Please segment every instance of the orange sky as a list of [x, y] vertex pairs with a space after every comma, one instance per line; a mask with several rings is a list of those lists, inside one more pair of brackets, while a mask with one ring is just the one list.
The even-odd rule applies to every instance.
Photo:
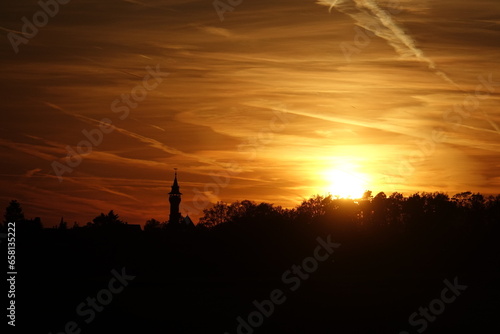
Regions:
[[[179, 182], [183, 193], [182, 214], [189, 213], [196, 220], [210, 202], [250, 199], [291, 207], [313, 194], [348, 194], [349, 189], [410, 193], [424, 191], [500, 193], [500, 108], [500, 7], [497, 0], [391, 1], [356, 0], [320, 1], [244, 1], [220, 18], [211, 1], [149, 0], [106, 1], [82, 0], [62, 4], [33, 37], [23, 26], [23, 17], [32, 22], [40, 8], [36, 1], [8, 0], [1, 3], [0, 17], [2, 76], [0, 130], [0, 207], [5, 207], [12, 198], [20, 201], [28, 217], [40, 216], [47, 227], [58, 222], [61, 217], [84, 224], [100, 213], [114, 209], [126, 222], [143, 224], [148, 218], [168, 219], [168, 196], [175, 166], [179, 169]], [[66, 158], [68, 144], [74, 151], [86, 138], [83, 132], [94, 134], [91, 153], [76, 154], [70, 167]], [[107, 119], [116, 127], [110, 133], [100, 120]], [[216, 186], [213, 174], [223, 175]]]

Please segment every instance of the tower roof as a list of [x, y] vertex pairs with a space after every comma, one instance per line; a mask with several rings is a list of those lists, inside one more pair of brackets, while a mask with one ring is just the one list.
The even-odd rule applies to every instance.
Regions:
[[184, 217], [184, 222], [186, 226], [194, 226], [194, 224], [189, 216], [190, 215], [186, 215], [186, 217]]
[[180, 188], [178, 184], [177, 177], [177, 169], [175, 169], [175, 173], [174, 180], [173, 184], [171, 188], [171, 192], [168, 194], [181, 194], [180, 192]]

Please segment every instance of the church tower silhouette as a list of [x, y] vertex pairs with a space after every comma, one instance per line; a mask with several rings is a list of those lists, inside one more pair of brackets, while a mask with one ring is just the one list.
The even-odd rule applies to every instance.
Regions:
[[182, 193], [180, 193], [179, 187], [177, 179], [177, 168], [174, 168], [175, 171], [174, 180], [173, 184], [171, 188], [171, 192], [169, 193], [170, 211], [169, 219], [169, 223], [179, 223], [181, 218], [181, 217], [179, 209], [181, 198]]

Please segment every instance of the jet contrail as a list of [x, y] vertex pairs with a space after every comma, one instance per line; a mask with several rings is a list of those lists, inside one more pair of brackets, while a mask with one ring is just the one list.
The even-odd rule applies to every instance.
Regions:
[[328, 1], [326, 2], [330, 5], [329, 10], [330, 13], [331, 11], [336, 5], [338, 1], [339, 0], [331, 0], [329, 3]]
[[[468, 93], [462, 88], [444, 72], [438, 69], [434, 61], [425, 55], [423, 51], [417, 47], [414, 39], [405, 32], [392, 18], [388, 13], [384, 10], [373, 0], [316, 0], [317, 4], [329, 7], [329, 12], [334, 8], [354, 19], [358, 25], [384, 39], [402, 56], [413, 56], [419, 61], [425, 63], [432, 72], [462, 92], [467, 95]], [[500, 134], [500, 128], [490, 118], [484, 111], [482, 113], [486, 121]]]
[[341, 12], [348, 15], [354, 19], [358, 25], [384, 39], [402, 56], [412, 56], [424, 63], [437, 75], [446, 81], [462, 91], [464, 90], [460, 87], [450, 78], [443, 71], [439, 70], [433, 60], [427, 57], [422, 50], [417, 47], [415, 42], [392, 18], [388, 13], [384, 10], [373, 0], [318, 0], [317, 3], [321, 5], [328, 6], [330, 11], [333, 7]]

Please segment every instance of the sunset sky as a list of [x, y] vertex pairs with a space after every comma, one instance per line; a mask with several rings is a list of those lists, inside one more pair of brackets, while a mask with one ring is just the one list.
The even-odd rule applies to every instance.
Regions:
[[[0, 129], [0, 208], [4, 209], [12, 198], [20, 201], [28, 219], [39, 215], [46, 226], [58, 223], [61, 216], [70, 223], [84, 224], [100, 213], [113, 209], [127, 222], [142, 224], [148, 219], [168, 220], [168, 199], [174, 168], [178, 168], [182, 197], [181, 211], [197, 220], [202, 210], [218, 200], [229, 202], [246, 199], [290, 207], [315, 194], [334, 194], [355, 196], [364, 190], [410, 193], [424, 191], [500, 193], [500, 4], [498, 0], [384, 1], [362, 0], [312, 1], [254, 0], [232, 1], [231, 10], [218, 14], [211, 0], [74, 0], [62, 5], [40, 25], [36, 34], [22, 26], [29, 22], [44, 20], [36, 0], [4, 0], [0, 6], [0, 54], [2, 79]], [[82, 132], [95, 134], [91, 152], [73, 158], [81, 161], [68, 167], [68, 144], [75, 152], [80, 142], [88, 140]], [[102, 119], [111, 120], [114, 130], [105, 129]], [[54, 166], [67, 166], [59, 177]], [[215, 187], [214, 174], [218, 174], [220, 185]]]

